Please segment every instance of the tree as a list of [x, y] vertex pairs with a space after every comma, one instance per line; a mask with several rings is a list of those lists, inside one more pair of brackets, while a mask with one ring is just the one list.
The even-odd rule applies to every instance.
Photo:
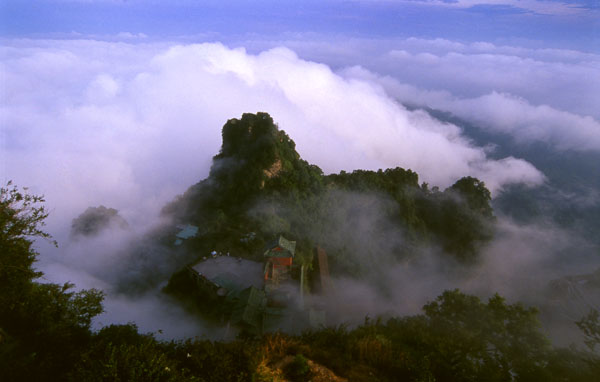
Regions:
[[[36, 259], [37, 253], [32, 247], [32, 238], [37, 237], [50, 240], [50, 235], [40, 230], [48, 214], [43, 206], [38, 205], [44, 202], [43, 196], [36, 196], [22, 193], [9, 181], [6, 187], [0, 188], [0, 248], [2, 248], [2, 255], [0, 259], [0, 287], [3, 291], [0, 299], [12, 296], [25, 288], [30, 281], [41, 276], [41, 272], [36, 272], [32, 266]], [[10, 307], [10, 305], [0, 304], [3, 308]]]
[[477, 380], [546, 380], [547, 376], [545, 369], [551, 348], [550, 343], [541, 331], [541, 325], [537, 318], [537, 308], [527, 308], [520, 304], [507, 304], [503, 298], [496, 294], [485, 303], [475, 296], [466, 295], [457, 290], [445, 292], [434, 301], [424, 306], [430, 329], [433, 333], [436, 375], [442, 380], [451, 380], [461, 374]]
[[584, 333], [585, 337], [585, 343], [592, 352], [594, 351], [596, 346], [600, 344], [600, 314], [597, 309], [592, 309], [589, 313], [576, 323], [580, 330]]
[[468, 177], [464, 177], [459, 180], [448, 189], [451, 193], [458, 195], [465, 200], [469, 208], [484, 217], [489, 218], [493, 217], [493, 210], [490, 204], [491, 200], [491, 193], [485, 186], [484, 182], [469, 176]]
[[120, 229], [125, 230], [129, 228], [127, 221], [121, 217], [116, 209], [106, 207], [102, 205], [98, 207], [90, 207], [84, 212], [72, 221], [71, 230], [71, 237], [84, 236], [93, 236], [98, 234], [104, 230], [111, 227], [117, 227]]
[[102, 312], [102, 293], [94, 289], [71, 293], [72, 284], [66, 283], [62, 285], [34, 282], [43, 274], [34, 269], [33, 265], [38, 255], [33, 246], [33, 239], [38, 238], [52, 240], [51, 236], [42, 230], [44, 220], [48, 215], [43, 204], [43, 197], [22, 192], [10, 182], [0, 189], [0, 297], [0, 330], [3, 334], [0, 343], [0, 380], [37, 380], [60, 379], [87, 345], [91, 336], [90, 327], [92, 318]]
[[486, 188], [484, 183], [473, 177], [464, 177], [440, 194], [433, 194], [433, 203], [429, 204], [425, 201], [424, 205], [428, 215], [427, 222], [433, 231], [437, 233], [445, 251], [452, 254], [461, 261], [469, 263], [477, 260], [479, 248], [493, 237], [495, 217], [490, 203], [491, 199], [490, 191]]
[[584, 342], [590, 351], [585, 358], [590, 367], [596, 374], [600, 373], [600, 357], [595, 347], [600, 344], [600, 314], [597, 309], [592, 309], [589, 313], [576, 323], [579, 328], [583, 333], [585, 337]]

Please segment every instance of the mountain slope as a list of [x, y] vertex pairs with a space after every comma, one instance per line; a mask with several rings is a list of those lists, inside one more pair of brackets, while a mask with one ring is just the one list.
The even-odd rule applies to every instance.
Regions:
[[331, 255], [338, 271], [361, 272], [352, 263], [356, 257], [370, 253], [385, 257], [407, 258], [418, 253], [418, 248], [424, 246], [439, 247], [444, 253], [464, 262], [476, 261], [479, 247], [492, 237], [494, 219], [489, 193], [484, 184], [475, 178], [465, 177], [444, 191], [426, 184], [419, 185], [418, 174], [401, 168], [373, 171], [357, 170], [351, 173], [324, 175], [320, 168], [303, 160], [295, 149], [295, 143], [278, 127], [267, 113], [243, 114], [242, 119], [231, 119], [223, 126], [221, 150], [215, 157], [208, 177], [189, 188], [186, 192], [164, 208], [162, 212], [180, 224], [191, 224], [200, 228], [198, 234], [184, 243], [187, 248], [204, 256], [214, 250], [233, 253], [244, 258], [257, 258], [261, 248], [277, 234], [283, 234], [298, 241], [300, 254], [308, 256], [316, 244], [323, 246]]

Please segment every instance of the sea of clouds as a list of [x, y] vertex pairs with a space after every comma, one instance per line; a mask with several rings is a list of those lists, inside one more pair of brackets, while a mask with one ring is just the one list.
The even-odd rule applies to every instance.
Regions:
[[[419, 107], [428, 107], [449, 112], [484, 129], [509, 134], [519, 144], [542, 141], [560, 150], [600, 150], [600, 55], [578, 51], [501, 46], [483, 42], [470, 44], [438, 39], [365, 40], [325, 41], [306, 38], [276, 41], [261, 39], [223, 43], [144, 42], [146, 35], [125, 42], [93, 40], [5, 40], [0, 48], [1, 103], [0, 108], [0, 179], [29, 187], [32, 193], [45, 195], [50, 213], [47, 229], [62, 245], [57, 251], [42, 243], [40, 267], [51, 282], [75, 281], [78, 287], [98, 287], [110, 291], [110, 277], [102, 277], [119, 263], [112, 257], [130, 238], [109, 238], [84, 245], [69, 242], [70, 221], [90, 206], [105, 205], [119, 210], [138, 236], [156, 223], [161, 206], [207, 175], [212, 157], [219, 151], [223, 123], [246, 112], [266, 111], [294, 139], [301, 157], [329, 172], [400, 167], [416, 170], [422, 181], [445, 188], [462, 176], [472, 175], [484, 180], [495, 196], [510, 184], [541, 185], [546, 177], [528, 161], [512, 157], [492, 159], [489, 154], [493, 148], [476, 146], [457, 126], [434, 119]], [[167, 303], [157, 293], [130, 302], [119, 294], [107, 299], [105, 322], [136, 320], [144, 330], [155, 330], [170, 319], [177, 328], [190, 328], [173, 335], [184, 336], [199, 329], [178, 321], [194, 322], [173, 306], [161, 310]], [[500, 283], [517, 267], [543, 253], [526, 247], [535, 255], [516, 258], [492, 267], [482, 268], [485, 279]], [[532, 227], [528, 232], [504, 222], [503, 231], [517, 233], [522, 243], [531, 243], [531, 237], [557, 238]], [[510, 240], [503, 236], [504, 246], [491, 246], [489, 253], [503, 249]], [[131, 317], [132, 304], [141, 305]], [[175, 313], [161, 318], [158, 311]], [[398, 271], [388, 277], [396, 279], [403, 273]], [[434, 292], [450, 283], [438, 283]], [[424, 299], [414, 298], [416, 306]]]
[[494, 192], [511, 183], [540, 184], [545, 177], [530, 164], [517, 158], [488, 159], [485, 148], [473, 145], [456, 126], [435, 120], [423, 111], [409, 111], [377, 80], [352, 75], [356, 70], [338, 73], [326, 65], [300, 58], [289, 48], [274, 48], [255, 54], [214, 43], [192, 45], [132, 44], [86, 40], [46, 41], [20, 40], [7, 42], [2, 49], [3, 102], [1, 112], [4, 177], [45, 194], [51, 206], [70, 216], [94, 204], [107, 204], [122, 211], [128, 220], [135, 218], [131, 206], [138, 210], [153, 210], [207, 174], [211, 158], [220, 148], [220, 128], [228, 118], [238, 117], [245, 112], [267, 111], [296, 142], [298, 150], [304, 158], [330, 172], [360, 168], [373, 169], [399, 166], [417, 171], [423, 181], [444, 187], [466, 174], [482, 178]]

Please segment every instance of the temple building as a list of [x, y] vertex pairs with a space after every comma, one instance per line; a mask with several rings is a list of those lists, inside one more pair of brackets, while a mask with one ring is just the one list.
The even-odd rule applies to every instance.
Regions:
[[279, 238], [266, 246], [264, 254], [265, 262], [264, 274], [265, 286], [276, 287], [280, 283], [289, 279], [295, 253], [296, 242], [287, 240], [283, 236], [279, 236]]

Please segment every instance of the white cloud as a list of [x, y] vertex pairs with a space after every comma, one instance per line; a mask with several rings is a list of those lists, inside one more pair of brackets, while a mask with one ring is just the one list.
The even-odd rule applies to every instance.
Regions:
[[588, 116], [584, 117], [567, 112], [555, 109], [546, 105], [532, 105], [522, 98], [500, 93], [494, 92], [474, 99], [458, 100], [449, 101], [443, 108], [461, 117], [474, 122], [485, 128], [510, 134], [520, 142], [533, 142], [540, 141], [549, 143], [559, 149], [584, 150], [600, 150], [600, 122]]
[[367, 39], [335, 38], [320, 36], [301, 36], [283, 40], [252, 40], [237, 43], [259, 50], [281, 45], [290, 47], [305, 59], [326, 63], [337, 71], [351, 66], [360, 66], [381, 76], [389, 76], [402, 83], [430, 91], [445, 91], [459, 98], [476, 98], [493, 92], [510, 94], [526, 100], [533, 105], [544, 105], [574, 114], [600, 119], [600, 55], [575, 50], [540, 47], [540, 43], [526, 42], [527, 47], [484, 42], [467, 43], [438, 38]]
[[440, 7], [454, 9], [467, 9], [479, 6], [490, 6], [507, 7], [522, 10], [541, 15], [552, 15], [561, 16], [576, 15], [585, 12], [588, 8], [575, 2], [571, 2], [551, 0], [354, 0], [358, 2], [378, 2], [401, 3], [412, 5], [419, 5], [431, 7]]
[[600, 128], [600, 55], [573, 50], [550, 48], [530, 48], [495, 44], [488, 42], [465, 43], [438, 38], [434, 39], [411, 38], [384, 40], [351, 39], [343, 41], [328, 40], [311, 39], [262, 43], [262, 47], [281, 42], [295, 48], [303, 57], [320, 60], [338, 68], [337, 72], [346, 78], [357, 78], [381, 84], [389, 95], [406, 104], [435, 108], [448, 111], [481, 127], [510, 134], [519, 142], [526, 143], [541, 141], [560, 149], [585, 150], [599, 150]]
[[347, 79], [334, 73], [328, 66], [300, 59], [289, 49], [277, 48], [253, 56], [242, 49], [230, 49], [218, 44], [182, 45], [166, 48], [161, 45], [141, 45], [79, 40], [75, 41], [12, 41], [2, 48], [4, 83], [0, 115], [3, 131], [3, 176], [45, 194], [54, 212], [49, 222], [65, 227], [70, 220], [89, 206], [102, 204], [117, 208], [131, 222], [145, 222], [168, 200], [207, 175], [211, 158], [220, 147], [220, 129], [226, 120], [246, 112], [267, 111], [294, 139], [302, 156], [329, 172], [362, 168], [375, 169], [399, 166], [416, 170], [423, 181], [445, 187], [464, 175], [480, 176], [494, 191], [513, 181], [538, 185], [544, 178], [533, 166], [519, 159], [488, 160], [483, 148], [474, 147], [454, 125], [440, 123], [421, 112], [409, 112], [388, 96], [381, 86], [368, 80]]
[[519, 143], [545, 142], [560, 150], [600, 150], [600, 122], [589, 116], [582, 116], [572, 113], [556, 109], [546, 105], [533, 105], [526, 100], [509, 94], [494, 92], [473, 98], [458, 98], [445, 91], [428, 91], [401, 83], [390, 77], [379, 77], [359, 67], [353, 67], [343, 72], [349, 77], [367, 78], [382, 84], [388, 93], [404, 103], [419, 106], [424, 106], [450, 112], [456, 116], [475, 124], [482, 129], [509, 134]]
[[120, 87], [119, 83], [111, 76], [106, 74], [99, 74], [94, 80], [88, 87], [87, 94], [90, 103], [102, 102], [104, 100], [109, 100], [115, 97], [119, 91]]
[[578, 14], [584, 11], [580, 5], [566, 2], [541, 0], [456, 0], [451, 2], [436, 0], [427, 2], [430, 3], [441, 6], [461, 8], [470, 8], [483, 5], [494, 6], [503, 6], [526, 10], [537, 14], [548, 15], [571, 15]]
[[121, 32], [117, 34], [116, 37], [123, 40], [138, 39], [144, 39], [148, 37], [147, 35], [143, 33], [139, 33], [135, 34], [130, 32]]
[[[465, 52], [451, 50], [443, 53], [417, 52], [409, 52], [405, 50], [393, 50], [389, 52], [389, 58], [382, 58], [382, 66], [387, 66], [388, 70], [380, 71], [417, 86], [432, 89], [447, 89], [456, 95], [470, 97], [479, 96], [493, 91], [514, 94], [534, 102], [573, 111], [579, 114], [599, 116], [597, 106], [600, 102], [600, 59], [596, 55], [593, 62], [567, 62], [568, 58], [560, 61], [543, 60], [525, 52], [518, 56], [504, 48], [497, 51]], [[550, 54], [546, 52], [535, 52], [540, 56]]]

